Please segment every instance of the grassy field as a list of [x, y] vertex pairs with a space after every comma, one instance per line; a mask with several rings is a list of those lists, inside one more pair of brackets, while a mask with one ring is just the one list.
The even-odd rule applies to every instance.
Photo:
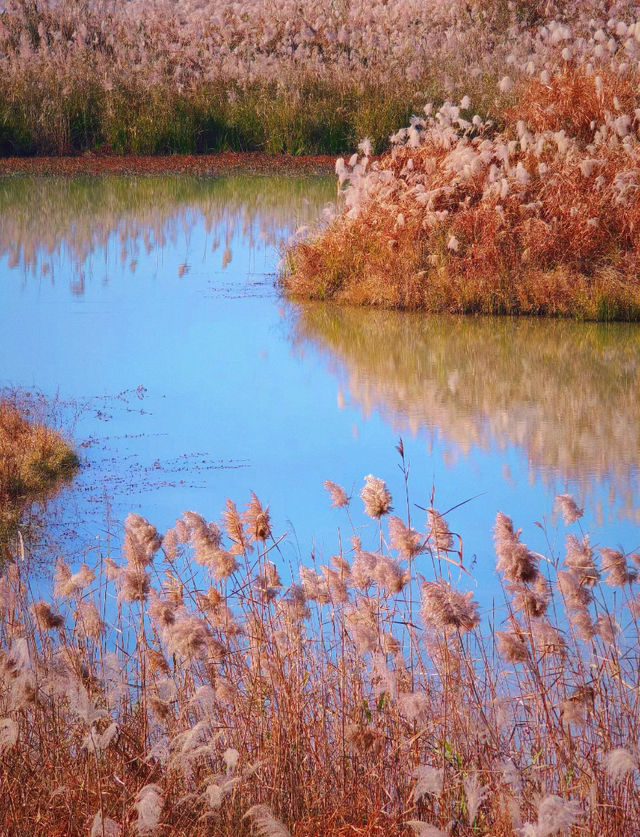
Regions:
[[[336, 3], [321, 11], [314, 4], [260, 0], [243, 5], [231, 2], [197, 3], [184, 0], [177, 6], [164, 0], [116, 5], [102, 0], [85, 3], [12, 0], [0, 15], [0, 154], [66, 153], [98, 148], [120, 153], [192, 153], [227, 149], [302, 154], [346, 152], [364, 135], [374, 135], [381, 146], [412, 113], [414, 95], [424, 87], [436, 93], [440, 85], [425, 62], [429, 50], [447, 25], [465, 23], [460, 11], [396, 4], [389, 10], [380, 0], [367, 9], [356, 3]], [[491, 28], [503, 39], [504, 17], [491, 10]]]

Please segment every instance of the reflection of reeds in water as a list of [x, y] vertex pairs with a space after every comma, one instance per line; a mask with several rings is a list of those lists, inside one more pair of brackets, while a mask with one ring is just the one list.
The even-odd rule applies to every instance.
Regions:
[[640, 371], [640, 331], [633, 325], [608, 326], [561, 321], [449, 318], [309, 305], [296, 309], [295, 341], [310, 341], [328, 352], [335, 372], [347, 371], [349, 393], [366, 414], [376, 410], [402, 430], [437, 432], [466, 453], [476, 446], [487, 450], [491, 444], [512, 444], [524, 449], [534, 470], [544, 477], [576, 480], [587, 495], [592, 481], [609, 480], [625, 516], [634, 514], [632, 488], [637, 479], [640, 408], [637, 389]]
[[238, 232], [251, 249], [260, 241], [273, 245], [292, 234], [297, 227], [316, 221], [322, 207], [335, 196], [335, 185], [332, 177], [236, 176], [215, 178], [177, 177], [133, 177], [111, 176], [103, 178], [82, 177], [70, 179], [42, 177], [16, 177], [0, 181], [0, 255], [7, 255], [10, 268], [21, 265], [28, 270], [48, 273], [60, 258], [69, 259], [79, 274], [84, 262], [94, 251], [105, 248], [113, 236], [118, 236], [121, 244], [120, 256], [123, 268], [134, 271], [137, 253], [141, 247], [148, 253], [175, 240], [181, 231], [188, 232], [200, 224], [213, 236], [212, 249], [221, 248], [223, 268], [232, 260], [229, 244]]

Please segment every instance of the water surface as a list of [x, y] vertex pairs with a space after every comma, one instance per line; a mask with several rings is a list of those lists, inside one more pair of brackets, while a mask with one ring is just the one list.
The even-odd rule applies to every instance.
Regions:
[[[65, 498], [58, 524], [65, 550], [76, 560], [118, 546], [122, 521], [129, 511], [140, 511], [162, 530], [187, 508], [216, 520], [227, 496], [243, 506], [252, 489], [271, 510], [276, 532], [290, 532], [278, 558], [283, 565], [327, 559], [337, 548], [337, 526], [345, 540], [353, 532], [344, 514], [331, 509], [322, 482], [331, 478], [355, 494], [357, 531], [375, 539], [375, 526], [363, 530], [357, 495], [367, 473], [387, 479], [399, 514], [407, 516], [396, 445], [401, 434], [410, 464], [411, 513], [416, 526], [433, 493], [436, 507], [449, 513], [450, 526], [462, 535], [466, 558], [480, 582], [478, 593], [486, 605], [497, 589], [490, 529], [498, 509], [512, 515], [533, 549], [546, 550], [545, 534], [534, 524], [551, 520], [554, 494], [570, 490], [586, 507], [585, 527], [597, 527], [597, 543], [638, 549], [639, 327], [527, 320], [455, 318], [284, 304], [274, 286], [281, 245], [300, 225], [315, 223], [336, 191], [333, 178], [236, 177], [225, 178], [5, 178], [0, 181], [0, 385], [36, 389], [63, 401], [84, 461], [83, 472]], [[561, 552], [564, 530], [550, 535], [552, 545]]]

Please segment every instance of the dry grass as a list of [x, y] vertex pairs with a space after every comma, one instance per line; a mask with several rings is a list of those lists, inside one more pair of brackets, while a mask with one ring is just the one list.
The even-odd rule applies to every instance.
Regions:
[[26, 507], [36, 501], [43, 501], [57, 491], [60, 486], [72, 478], [78, 467], [77, 455], [56, 430], [28, 418], [23, 410], [10, 400], [0, 399], [0, 546], [4, 549], [8, 540], [15, 530]]
[[352, 169], [342, 167], [351, 184], [346, 194], [346, 207], [327, 228], [312, 238], [299, 241], [288, 252], [283, 287], [294, 298], [333, 299], [340, 302], [420, 309], [438, 312], [572, 316], [584, 319], [639, 319], [640, 313], [638, 151], [638, 112], [633, 110], [636, 76], [594, 75], [581, 66], [566, 65], [553, 77], [522, 82], [517, 92], [517, 106], [504, 109], [502, 130], [497, 134], [493, 123], [463, 120], [458, 107], [446, 106], [433, 118], [413, 124], [413, 137], [400, 136], [396, 148], [376, 163], [362, 158]]
[[[357, 537], [322, 567], [300, 569], [297, 583], [283, 582], [272, 560], [279, 554], [267, 511], [253, 495], [243, 514], [229, 500], [220, 527], [189, 511], [162, 538], [146, 520], [133, 514], [126, 521], [122, 561], [103, 556], [95, 566], [72, 570], [59, 559], [53, 599], [35, 602], [22, 564], [12, 564], [1, 579], [0, 628], [0, 829], [3, 833], [233, 835], [253, 833], [282, 837], [367, 835], [509, 835], [598, 834], [608, 837], [634, 833], [640, 814], [638, 793], [638, 600], [636, 572], [624, 554], [608, 549], [592, 552], [579, 527], [581, 513], [567, 496], [558, 500], [571, 529], [565, 557], [530, 553], [506, 516], [498, 514], [494, 536], [506, 602], [482, 617], [466, 584], [458, 538], [433, 508], [418, 532], [390, 514], [390, 499], [383, 482], [368, 476], [362, 494], [378, 546], [368, 552]], [[333, 483], [326, 489], [362, 533], [358, 512]]]

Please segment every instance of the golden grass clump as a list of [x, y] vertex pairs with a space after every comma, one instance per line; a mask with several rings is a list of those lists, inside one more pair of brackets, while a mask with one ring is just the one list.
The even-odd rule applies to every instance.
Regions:
[[637, 73], [615, 73], [589, 65], [565, 63], [554, 75], [544, 70], [538, 78], [520, 80], [513, 93], [517, 103], [499, 111], [493, 120], [471, 115], [469, 98], [457, 105], [447, 101], [433, 116], [431, 105], [395, 136], [393, 149], [377, 161], [354, 155], [348, 164], [339, 159], [336, 170], [341, 182], [347, 182], [343, 208], [316, 237], [300, 239], [289, 248], [281, 281], [285, 291], [294, 298], [329, 299], [345, 303], [456, 313], [567, 315], [584, 319], [638, 319], [640, 315], [640, 277], [638, 255], [640, 216]]
[[78, 467], [78, 458], [68, 443], [56, 430], [28, 418], [18, 406], [8, 399], [0, 399], [0, 545], [15, 531], [22, 513], [27, 506], [35, 501], [43, 501], [72, 478]]
[[[366, 477], [363, 514], [341, 502], [336, 511], [354, 531], [354, 544], [319, 567], [299, 567], [299, 579], [285, 579], [271, 527], [255, 526], [267, 510], [253, 493], [244, 513], [229, 501], [224, 513], [225, 530], [190, 511], [163, 537], [139, 514], [127, 518], [120, 563], [104, 556], [74, 571], [60, 559], [52, 598], [33, 599], [23, 561], [7, 564], [0, 581], [0, 832], [76, 835], [230, 835], [402, 837], [453, 833], [507, 837], [595, 834], [611, 837], [634, 833], [640, 818], [638, 732], [638, 580], [627, 564], [638, 559], [570, 536], [567, 557], [531, 554], [510, 519], [499, 513], [495, 529], [505, 603], [484, 613], [464, 580], [462, 557], [448, 538], [434, 538], [433, 527], [450, 533], [448, 520], [431, 507], [422, 524], [372, 512], [370, 490], [388, 508], [393, 501], [382, 479]], [[222, 577], [215, 561], [200, 560], [200, 552], [226, 551], [238, 559]], [[131, 595], [123, 595], [132, 571], [138, 580]], [[609, 574], [600, 581], [598, 563]], [[373, 551], [361, 546], [370, 537]]]

